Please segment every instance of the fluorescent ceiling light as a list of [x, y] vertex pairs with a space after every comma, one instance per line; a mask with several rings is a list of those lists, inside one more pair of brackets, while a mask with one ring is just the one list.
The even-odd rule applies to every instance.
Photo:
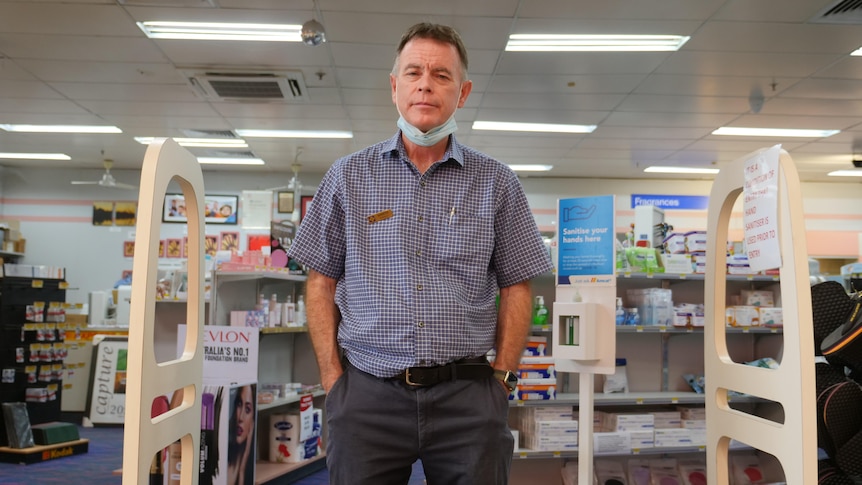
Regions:
[[[234, 148], [247, 148], [248, 146], [245, 140], [237, 138], [228, 139], [216, 138], [172, 138], [181, 146], [188, 147]], [[142, 144], [149, 145], [156, 137], [136, 137], [133, 139]]]
[[695, 174], [716, 174], [720, 172], [720, 169], [708, 168], [680, 167], [672, 166], [651, 166], [644, 169], [644, 172], [657, 173]]
[[123, 133], [118, 127], [112, 126], [80, 125], [39, 125], [17, 124], [0, 124], [0, 129], [11, 132], [27, 132], [50, 133]]
[[714, 135], [748, 136], [778, 137], [776, 138], [789, 137], [828, 137], [840, 132], [840, 130], [822, 130], [800, 129], [755, 128], [735, 127], [721, 127], [711, 133]]
[[149, 38], [160, 39], [205, 40], [256, 41], [302, 42], [301, 33], [302, 25], [286, 24], [223, 23], [161, 21], [148, 21], [136, 23]]
[[689, 40], [689, 36], [669, 35], [552, 35], [530, 34], [511, 34], [505, 51], [648, 51], [676, 51]]
[[862, 47], [859, 48], [851, 53], [850, 55], [853, 56], [862, 56]]
[[531, 132], [571, 133], [591, 133], [596, 129], [597, 125], [581, 125], [559, 124], [531, 123], [507, 122], [483, 121], [474, 121], [471, 129], [478, 130], [514, 131]]
[[280, 138], [353, 138], [353, 133], [349, 131], [319, 130], [273, 130], [251, 129], [239, 129], [235, 132], [240, 136], [247, 137]]
[[265, 163], [261, 158], [245, 158], [239, 157], [235, 158], [223, 157], [198, 157], [197, 160], [199, 164], [212, 164], [235, 165], [264, 165]]
[[0, 159], [16, 159], [39, 160], [72, 160], [68, 155], [60, 153], [4, 153], [0, 152]]
[[553, 169], [553, 165], [524, 164], [511, 164], [507, 165], [514, 171], [519, 172], [534, 172], [549, 171]]
[[830, 176], [853, 177], [862, 177], [862, 169], [856, 169], [852, 170], [841, 170], [830, 172], [826, 175]]

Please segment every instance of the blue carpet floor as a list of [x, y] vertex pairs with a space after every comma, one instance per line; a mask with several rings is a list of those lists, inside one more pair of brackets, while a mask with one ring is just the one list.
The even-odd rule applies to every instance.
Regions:
[[[79, 436], [89, 440], [88, 453], [26, 465], [7, 463], [0, 463], [0, 484], [7, 485], [77, 484], [98, 485], [121, 485], [122, 477], [114, 472], [122, 468], [123, 427], [99, 427], [89, 428], [79, 427]], [[298, 485], [329, 485], [328, 473], [325, 468], [294, 483]], [[424, 483], [424, 476], [421, 466], [417, 461], [409, 485], [420, 485]]]

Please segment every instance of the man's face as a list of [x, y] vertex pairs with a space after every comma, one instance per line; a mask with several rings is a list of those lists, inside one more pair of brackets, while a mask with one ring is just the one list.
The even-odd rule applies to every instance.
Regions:
[[452, 45], [429, 39], [416, 38], [407, 43], [399, 56], [395, 74], [390, 75], [392, 98], [402, 116], [411, 124], [424, 132], [441, 125], [449, 119], [456, 109], [463, 106], [472, 88], [472, 82], [462, 79], [462, 71], [457, 49]]

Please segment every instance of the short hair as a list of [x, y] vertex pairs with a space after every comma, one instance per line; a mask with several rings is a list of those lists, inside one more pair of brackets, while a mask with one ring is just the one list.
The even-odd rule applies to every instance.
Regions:
[[462, 74], [465, 80], [467, 77], [468, 61], [467, 50], [459, 34], [454, 28], [445, 25], [426, 22], [422, 22], [414, 25], [407, 30], [403, 35], [398, 46], [393, 67], [393, 73], [397, 73], [397, 66], [400, 55], [406, 44], [415, 38], [435, 40], [441, 42], [452, 45], [456, 48], [462, 65]]

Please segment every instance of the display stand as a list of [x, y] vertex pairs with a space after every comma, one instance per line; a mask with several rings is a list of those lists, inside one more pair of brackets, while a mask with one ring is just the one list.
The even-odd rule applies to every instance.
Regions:
[[[728, 353], [725, 322], [726, 300], [726, 244], [732, 208], [743, 190], [747, 163], [765, 154], [766, 148], [737, 160], [721, 170], [714, 183], [709, 201], [705, 305], [706, 305], [705, 356], [708, 483], [729, 484], [728, 452], [731, 439], [739, 440], [755, 448], [772, 454], [781, 464], [788, 484], [812, 484], [818, 481], [813, 329], [802, 199], [798, 174], [790, 156], [783, 150], [778, 151], [777, 189], [778, 241], [783, 262], [781, 266], [781, 297], [784, 319], [784, 341], [783, 354], [779, 369], [766, 369], [734, 363]], [[777, 422], [730, 408], [728, 390], [737, 391], [778, 403], [783, 407], [783, 422]]]
[[593, 452], [594, 383], [596, 374], [613, 374], [615, 370], [616, 337], [614, 329], [614, 315], [616, 291], [614, 228], [614, 196], [601, 196], [558, 200], [559, 247], [552, 329], [552, 353], [557, 371], [579, 373], [578, 438], [578, 483], [593, 483]]
[[[199, 463], [200, 457], [201, 386], [202, 381], [204, 306], [203, 282], [204, 187], [202, 171], [195, 157], [171, 139], [158, 139], [149, 145], [143, 162], [139, 192], [131, 305], [130, 314], [127, 392], [123, 458], [123, 484], [148, 484], [150, 466], [156, 453], [177, 440], [181, 441], [182, 463]], [[186, 203], [188, 227], [188, 263], [187, 336], [182, 354], [178, 359], [161, 363], [156, 360], [154, 340], [156, 295], [162, 206], [168, 186], [173, 180], [179, 183]], [[178, 407], [151, 419], [151, 410], [154, 400], [159, 396], [170, 395], [178, 389], [183, 389], [183, 401]], [[182, 466], [180, 483], [186, 485], [198, 483], [197, 466]]]

